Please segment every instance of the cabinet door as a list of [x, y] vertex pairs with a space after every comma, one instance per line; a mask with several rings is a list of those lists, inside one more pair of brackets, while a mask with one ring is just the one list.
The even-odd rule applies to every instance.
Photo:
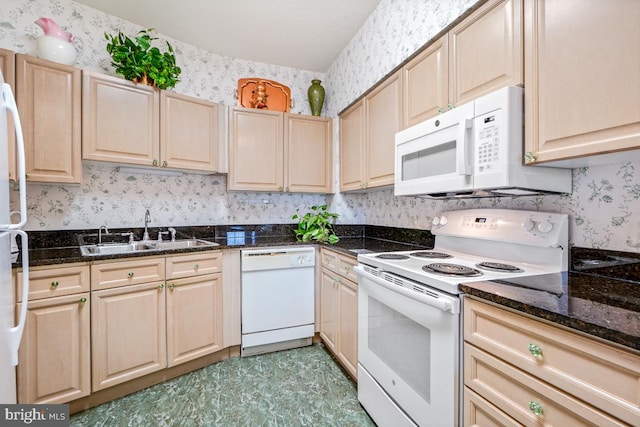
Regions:
[[321, 270], [320, 297], [321, 301], [320, 306], [320, 334], [323, 339], [324, 343], [332, 352], [336, 353], [338, 347], [339, 309], [339, 302], [338, 279], [337, 275], [324, 268]]
[[264, 191], [284, 191], [283, 176], [283, 113], [268, 111], [246, 109], [235, 107], [230, 111], [230, 123], [228, 189], [233, 190]]
[[[17, 370], [18, 392], [18, 403], [43, 404], [65, 403], [90, 394], [90, 329], [89, 292], [73, 295], [28, 302], [28, 314], [19, 352], [19, 362]], [[21, 304], [18, 304], [18, 312]]]
[[84, 72], [83, 81], [83, 126], [82, 131], [83, 159], [149, 166], [159, 165], [159, 98], [158, 91], [149, 86], [133, 83], [123, 79], [94, 73]]
[[[596, 0], [541, 0], [525, 2], [525, 112], [525, 150], [533, 161], [538, 163], [627, 150], [640, 147], [640, 29], [640, 2], [625, 0], [600, 1]], [[569, 164], [574, 167], [588, 165], [585, 161]]]
[[[0, 49], [0, 70], [2, 73], [5, 83], [9, 84], [15, 97], [16, 94], [15, 77], [15, 52], [5, 49]], [[13, 119], [10, 113], [7, 113], [8, 154], [8, 169], [10, 181], [15, 181], [17, 171], [16, 164], [15, 129], [13, 125]]]
[[18, 54], [16, 58], [16, 75], [17, 103], [20, 114], [25, 144], [26, 172], [28, 181], [66, 183], [80, 183], [82, 179], [81, 150], [81, 69], [24, 55]]
[[285, 118], [284, 150], [285, 178], [285, 191], [290, 192], [325, 193], [330, 193], [332, 188], [332, 122], [330, 118], [296, 115], [286, 113]]
[[355, 378], [357, 377], [357, 355], [358, 333], [358, 312], [357, 307], [358, 303], [357, 292], [357, 287], [354, 283], [344, 279], [340, 279], [339, 292], [339, 298], [340, 302], [339, 309], [339, 332], [338, 355], [348, 372]]
[[402, 68], [403, 102], [404, 127], [406, 128], [421, 122], [438, 114], [440, 109], [447, 107], [449, 97], [448, 92], [448, 35], [445, 34], [410, 61]]
[[222, 341], [223, 334], [222, 327], [223, 323], [222, 310], [222, 273], [175, 280], [167, 282], [167, 350], [169, 367], [215, 352], [223, 348]]
[[506, 86], [523, 85], [523, 73], [522, 0], [490, 0], [449, 32], [449, 80], [450, 102], [455, 105], [461, 105], [481, 96]]
[[213, 172], [218, 171], [218, 154], [219, 108], [218, 104], [177, 94], [173, 92], [161, 91], [160, 121], [161, 125], [160, 142], [161, 166], [166, 167]]
[[367, 145], [365, 165], [366, 169], [366, 180], [367, 188], [377, 187], [394, 184], [395, 154], [395, 133], [402, 129], [402, 90], [401, 79], [402, 73], [398, 71], [387, 79], [366, 97], [366, 136], [365, 140]]
[[365, 122], [365, 108], [364, 99], [353, 106], [347, 111], [341, 115], [339, 119], [340, 145], [339, 149], [340, 163], [340, 190], [344, 191], [364, 189], [364, 170], [365, 130], [364, 126]]
[[164, 281], [139, 285], [128, 286], [93, 292], [91, 296], [92, 378], [92, 391], [101, 390], [162, 369], [166, 367], [166, 322]]

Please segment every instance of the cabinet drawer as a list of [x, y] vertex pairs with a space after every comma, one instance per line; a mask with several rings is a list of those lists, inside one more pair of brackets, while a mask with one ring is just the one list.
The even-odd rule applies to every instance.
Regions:
[[122, 286], [158, 281], [164, 281], [165, 277], [165, 258], [140, 258], [135, 260], [103, 263], [99, 264], [95, 264], [91, 266], [91, 290], [107, 289]]
[[519, 427], [523, 425], [518, 423], [510, 417], [467, 387], [464, 387], [464, 426], [475, 427]]
[[338, 254], [335, 252], [321, 247], [321, 265], [326, 268], [334, 272], [338, 272]]
[[[570, 426], [575, 427], [586, 426], [624, 426], [625, 424], [615, 419], [555, 388], [470, 345], [464, 344], [464, 384], [485, 398], [498, 408], [525, 426]], [[535, 413], [536, 405], [540, 415]]]
[[346, 255], [338, 254], [338, 266], [337, 273], [354, 282], [357, 283], [358, 278], [356, 273], [353, 268], [357, 265], [357, 259], [354, 257], [350, 257]]
[[640, 418], [640, 356], [593, 339], [487, 304], [467, 298], [464, 303], [464, 340], [541, 379], [630, 424], [635, 424]]
[[204, 253], [183, 255], [166, 258], [166, 280], [209, 274], [218, 273], [222, 271], [222, 251], [212, 251]]
[[[70, 267], [50, 268], [39, 270], [29, 270], [29, 291], [28, 300], [34, 300], [57, 296], [61, 296], [84, 292], [88, 292], [90, 288], [89, 274], [90, 270], [88, 265]], [[17, 273], [17, 301], [20, 302], [24, 299], [22, 293], [23, 272]]]

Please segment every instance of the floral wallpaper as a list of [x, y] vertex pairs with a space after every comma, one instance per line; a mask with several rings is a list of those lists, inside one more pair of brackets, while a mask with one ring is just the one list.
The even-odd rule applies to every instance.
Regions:
[[[345, 224], [363, 224], [429, 229], [432, 217], [441, 211], [482, 207], [543, 210], [568, 213], [571, 219], [570, 241], [578, 246], [640, 252], [640, 162], [577, 169], [573, 170], [574, 190], [572, 195], [439, 201], [410, 197], [394, 197], [392, 188], [362, 193], [320, 195], [273, 193], [227, 192], [225, 175], [201, 175], [165, 176], [119, 173], [115, 167], [97, 163], [86, 163], [83, 168], [83, 185], [28, 184], [29, 230], [74, 229], [97, 227], [104, 224], [110, 227], [140, 227], [146, 210], [150, 209], [154, 225], [187, 225], [291, 223], [291, 214], [315, 204], [328, 202], [332, 210], [340, 214], [339, 222]], [[239, 78], [257, 76], [279, 81], [289, 86], [297, 105], [292, 111], [309, 114], [306, 92], [312, 78], [320, 78], [328, 92], [323, 115], [333, 117], [456, 18], [474, 4], [476, 0], [383, 0], [323, 76], [313, 72], [221, 56], [158, 34], [161, 39], [173, 43], [183, 73], [175, 91], [228, 105], [235, 105], [233, 93]], [[36, 40], [43, 32], [32, 22], [41, 16], [51, 17], [76, 36], [79, 51], [78, 67], [113, 74], [104, 46], [103, 32], [115, 33], [120, 30], [134, 35], [142, 27], [68, 0], [3, 0], [0, 18], [0, 47], [33, 55]], [[338, 121], [334, 119], [335, 131], [335, 165], [338, 157]], [[339, 173], [336, 167], [334, 182], [337, 189]]]

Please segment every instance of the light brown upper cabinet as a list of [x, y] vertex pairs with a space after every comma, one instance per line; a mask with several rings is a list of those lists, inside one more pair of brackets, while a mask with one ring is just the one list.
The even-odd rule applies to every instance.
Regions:
[[368, 189], [390, 185], [394, 184], [395, 134], [402, 128], [402, 96], [401, 73], [397, 71], [376, 87], [362, 100], [340, 115], [340, 190], [344, 191]]
[[627, 150], [640, 148], [640, 24], [640, 1], [612, 0], [604, 2], [596, 0], [540, 0], [525, 2], [525, 124], [525, 158], [529, 164], [551, 162], [553, 166], [577, 167], [596, 164], [617, 163], [631, 159]]
[[21, 54], [16, 54], [16, 98], [21, 120], [25, 145], [26, 177], [28, 182], [80, 183], [82, 179], [81, 148], [81, 81], [82, 71], [77, 68]]
[[408, 127], [435, 116], [442, 111], [468, 102], [478, 97], [506, 86], [522, 85], [524, 81], [523, 75], [522, 6], [523, 0], [490, 0], [411, 60], [402, 68], [404, 109], [403, 126]]
[[331, 119], [326, 118], [236, 107], [231, 107], [229, 117], [229, 159], [228, 190], [324, 193], [331, 193], [332, 133]]
[[[2, 73], [5, 83], [9, 84], [15, 97], [15, 52], [5, 49], [0, 49], [0, 70]], [[10, 181], [14, 181], [17, 175], [16, 164], [15, 129], [13, 125], [13, 119], [10, 113], [7, 113], [8, 152], [8, 169]]]
[[85, 72], [83, 83], [83, 159], [147, 166], [155, 166], [209, 172], [219, 171], [218, 156], [219, 109], [218, 104], [134, 83], [118, 78], [95, 73]]

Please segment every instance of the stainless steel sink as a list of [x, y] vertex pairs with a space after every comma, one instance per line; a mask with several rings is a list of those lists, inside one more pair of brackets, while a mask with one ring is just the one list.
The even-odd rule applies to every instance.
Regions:
[[135, 242], [130, 244], [120, 243], [115, 243], [109, 244], [109, 243], [98, 245], [84, 245], [80, 247], [83, 256], [91, 256], [138, 252], [142, 251], [155, 250], [155, 244], [148, 242]]
[[148, 241], [140, 242], [136, 242], [128, 244], [124, 243], [118, 243], [95, 245], [84, 245], [80, 247], [83, 256], [113, 255], [116, 254], [137, 253], [158, 250], [173, 250], [213, 246], [220, 246], [216, 243], [197, 239], [186, 239], [182, 240], [159, 242]]
[[210, 246], [219, 246], [219, 244], [217, 243], [196, 239], [188, 239], [184, 240], [181, 240], [161, 242], [155, 243], [155, 247], [159, 250], [169, 250], [190, 248], [194, 248]]

